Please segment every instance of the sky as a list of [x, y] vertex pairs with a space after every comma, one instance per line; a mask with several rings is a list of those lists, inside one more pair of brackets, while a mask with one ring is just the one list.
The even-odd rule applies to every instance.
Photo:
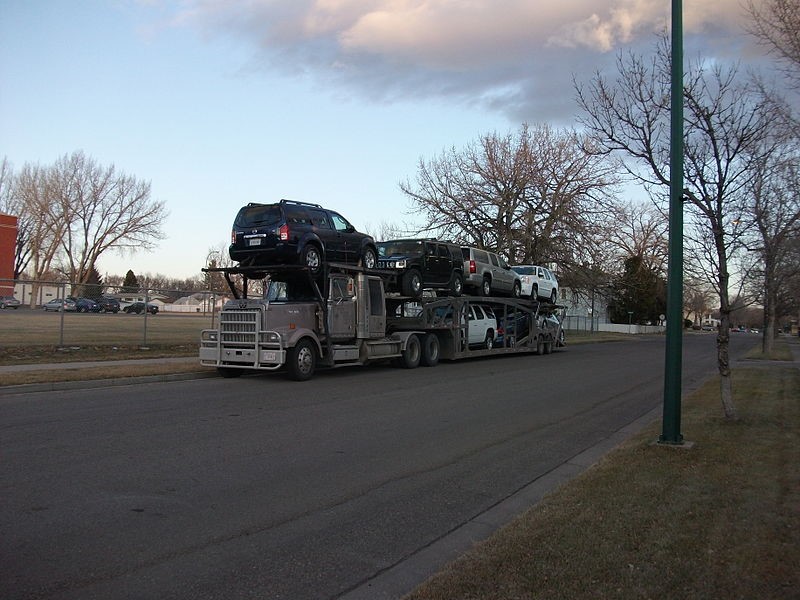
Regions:
[[[160, 274], [177, 278], [198, 277], [211, 249], [227, 248], [233, 218], [241, 205], [285, 198], [321, 204], [341, 213], [361, 231], [377, 232], [382, 224], [413, 225], [416, 218], [398, 184], [415, 178], [419, 161], [432, 159], [452, 148], [461, 149], [485, 134], [517, 132], [522, 123], [577, 127], [574, 82], [588, 82], [595, 72], [613, 75], [615, 59], [622, 51], [653, 52], [656, 34], [670, 23], [670, 1], [651, 0], [0, 0], [0, 152], [17, 170], [27, 163], [47, 165], [79, 149], [96, 161], [151, 183], [151, 199], [165, 202], [169, 215], [163, 226], [165, 237], [154, 251], [101, 255], [98, 268], [101, 275]], [[745, 31], [743, 0], [683, 0], [685, 55], [758, 66], [765, 64], [763, 51]]]

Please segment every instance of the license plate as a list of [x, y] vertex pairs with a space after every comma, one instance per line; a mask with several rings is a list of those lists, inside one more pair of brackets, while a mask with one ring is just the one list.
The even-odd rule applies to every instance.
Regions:
[[263, 362], [276, 362], [277, 360], [277, 353], [275, 352], [270, 352], [268, 351], [263, 353]]
[[248, 240], [248, 245], [251, 246], [256, 246], [261, 245], [262, 240], [260, 239], [262, 238], [252, 238]]

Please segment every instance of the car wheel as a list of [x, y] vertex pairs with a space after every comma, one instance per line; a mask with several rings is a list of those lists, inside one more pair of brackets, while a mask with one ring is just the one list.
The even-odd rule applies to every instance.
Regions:
[[493, 348], [494, 346], [494, 333], [491, 329], [486, 332], [486, 335], [484, 343], [484, 347], [489, 350]]
[[374, 249], [370, 247], [366, 247], [363, 252], [362, 259], [362, 266], [368, 269], [374, 269], [377, 264], [377, 257]]
[[422, 294], [422, 281], [420, 272], [416, 269], [411, 269], [402, 277], [402, 291], [403, 295], [410, 296], [416, 298], [420, 298]]
[[321, 272], [322, 266], [322, 259], [320, 251], [317, 247], [312, 244], [307, 244], [304, 248], [302, 254], [302, 264], [307, 267], [313, 275], [317, 275]]
[[519, 282], [515, 282], [512, 289], [512, 297], [515, 298], [519, 298], [521, 294], [521, 286]]
[[0, 303], [0, 309], [5, 309], [6, 307], [7, 306], [3, 303]]
[[312, 342], [307, 338], [303, 338], [293, 347], [288, 349], [286, 366], [289, 378], [298, 381], [304, 381], [309, 379], [313, 376], [317, 359], [316, 350]]
[[422, 343], [422, 351], [420, 363], [424, 366], [431, 367], [438, 365], [440, 354], [440, 346], [438, 337], [434, 333], [429, 333], [424, 336]]
[[421, 344], [418, 336], [413, 334], [407, 340], [406, 348], [402, 353], [402, 365], [404, 368], [411, 369], [415, 368], [420, 365], [421, 357]]
[[463, 290], [463, 276], [457, 272], [453, 274], [452, 281], [450, 286], [450, 290], [453, 296], [458, 297], [462, 296]]
[[545, 352], [545, 345], [544, 340], [542, 336], [539, 336], [537, 339], [536, 351], [534, 352], [538, 355], [543, 355]]
[[480, 295], [486, 297], [491, 294], [491, 281], [488, 277], [483, 279], [482, 284], [480, 290]]
[[537, 283], [532, 285], [531, 294], [531, 299], [535, 301], [538, 300], [538, 287]]

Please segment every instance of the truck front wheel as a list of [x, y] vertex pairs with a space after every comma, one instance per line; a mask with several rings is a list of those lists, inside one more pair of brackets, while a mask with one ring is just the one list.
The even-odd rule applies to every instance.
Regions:
[[289, 378], [296, 381], [304, 381], [309, 379], [313, 376], [317, 359], [316, 350], [313, 343], [308, 339], [303, 338], [293, 347], [288, 349], [286, 367]]
[[406, 348], [402, 354], [402, 366], [409, 369], [415, 368], [420, 364], [421, 358], [421, 344], [418, 335], [412, 335], [407, 339]]

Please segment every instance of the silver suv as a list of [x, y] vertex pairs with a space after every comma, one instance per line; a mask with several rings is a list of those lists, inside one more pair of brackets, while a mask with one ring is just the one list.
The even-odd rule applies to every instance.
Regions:
[[522, 286], [520, 276], [512, 270], [502, 257], [492, 252], [470, 247], [461, 247], [464, 263], [464, 287], [469, 289], [467, 291], [476, 290], [479, 296], [504, 295], [515, 297], [520, 296]]

